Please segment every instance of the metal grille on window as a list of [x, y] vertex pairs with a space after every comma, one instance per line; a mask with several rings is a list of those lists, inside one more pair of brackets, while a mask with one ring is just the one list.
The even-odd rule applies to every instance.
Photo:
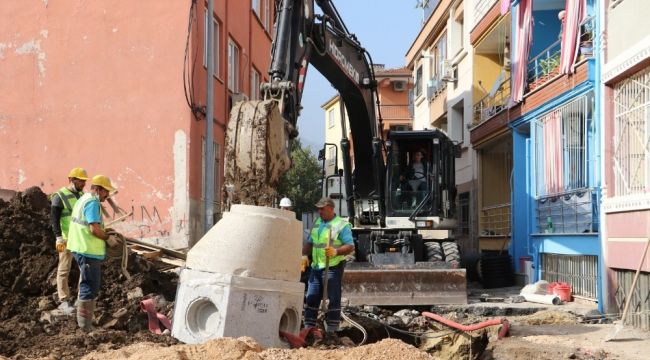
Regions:
[[537, 224], [539, 233], [590, 233], [598, 231], [597, 220], [597, 193], [588, 186], [588, 164], [590, 156], [588, 142], [592, 116], [593, 102], [593, 93], [589, 93], [554, 109], [538, 118], [536, 122], [536, 147], [535, 151], [537, 194]]
[[614, 89], [614, 155], [613, 159], [615, 183], [614, 196], [621, 196], [647, 192], [650, 187], [650, 158], [649, 154], [650, 148], [650, 97], [650, 66], [616, 85]]
[[572, 292], [574, 297], [579, 297], [591, 300], [597, 300], [597, 291], [599, 279], [598, 272], [598, 257], [590, 255], [580, 255], [580, 256], [543, 253], [541, 257], [541, 273], [542, 279], [551, 282], [564, 282], [572, 285]]

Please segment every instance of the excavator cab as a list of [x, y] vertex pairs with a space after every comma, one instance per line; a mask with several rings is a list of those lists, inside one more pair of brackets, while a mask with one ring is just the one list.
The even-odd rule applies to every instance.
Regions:
[[454, 200], [456, 195], [454, 161], [458, 152], [457, 147], [441, 130], [424, 130], [420, 131], [400, 131], [390, 132], [386, 144], [387, 155], [386, 164], [387, 173], [386, 178], [386, 217], [410, 217], [432, 216], [443, 218], [453, 218], [455, 214]]

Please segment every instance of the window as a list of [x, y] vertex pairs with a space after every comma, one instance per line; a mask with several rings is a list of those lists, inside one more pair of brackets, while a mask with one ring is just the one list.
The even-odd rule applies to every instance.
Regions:
[[557, 194], [587, 187], [587, 150], [588, 120], [587, 115], [591, 113], [592, 95], [585, 95], [553, 110], [537, 119], [536, 124], [536, 152], [535, 156], [537, 169], [537, 195], [541, 197], [548, 195]]
[[650, 190], [650, 77], [650, 66], [617, 84], [614, 89], [614, 134], [613, 155], [615, 187], [614, 196], [621, 196], [646, 193]]
[[416, 98], [422, 95], [422, 73], [423, 69], [421, 64], [417, 69], [416, 73], [415, 86], [415, 96]]
[[461, 100], [452, 107], [450, 116], [451, 124], [451, 129], [450, 135], [451, 139], [458, 142], [462, 144], [464, 140], [464, 102], [465, 101]]
[[260, 99], [260, 81], [261, 77], [259, 72], [255, 69], [253, 68], [251, 71], [251, 78], [250, 99], [252, 100], [256, 100]]
[[447, 59], [447, 44], [446, 33], [443, 33], [436, 44], [433, 50], [434, 56], [434, 65], [433, 63], [434, 72], [432, 78], [441, 79], [444, 75], [445, 67], [445, 63]]
[[330, 128], [334, 127], [336, 122], [335, 119], [335, 114], [333, 109], [328, 112], [328, 128]]
[[[213, 74], [215, 76], [220, 76], [219, 61], [219, 25], [217, 19], [213, 17], [213, 30], [214, 34], [213, 43], [214, 52], [213, 53], [213, 67], [214, 65]], [[207, 28], [208, 20], [207, 8], [204, 17], [204, 45], [203, 66], [207, 68], [208, 46], [208, 26]]]
[[261, 12], [260, 10], [261, 2], [265, 0], [252, 0], [251, 5], [252, 10], [256, 13], [257, 16], [261, 18]]
[[271, 0], [264, 0], [263, 8], [262, 21], [263, 24], [265, 29], [270, 32], [271, 22], [270, 14], [271, 4]]
[[328, 153], [329, 165], [332, 166], [336, 163], [336, 147], [332, 146], [331, 145], [328, 149]]
[[235, 93], [239, 93], [239, 58], [240, 50], [238, 46], [236, 45], [232, 39], [229, 39], [228, 48], [228, 89]]
[[458, 195], [458, 214], [457, 231], [459, 235], [470, 235], [470, 218], [469, 214], [470, 206], [470, 192], [465, 192]]
[[464, 4], [461, 2], [454, 10], [453, 14], [453, 18], [451, 30], [451, 51], [452, 55], [456, 55], [463, 49], [464, 43]]

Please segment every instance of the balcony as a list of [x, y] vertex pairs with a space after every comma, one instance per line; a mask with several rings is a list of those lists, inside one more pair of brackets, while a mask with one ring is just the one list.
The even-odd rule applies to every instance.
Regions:
[[574, 234], [593, 233], [598, 232], [598, 217], [596, 193], [594, 189], [588, 188], [579, 189], [551, 195], [544, 196], [537, 199], [537, 230], [539, 234]]
[[[525, 92], [531, 92], [542, 87], [559, 76], [559, 70], [561, 50], [560, 40], [558, 40], [532, 58], [528, 63], [527, 74], [527, 78], [528, 90]], [[581, 25], [579, 39], [580, 39], [579, 62], [593, 57], [593, 41], [594, 17], [588, 17]]]
[[494, 116], [506, 108], [510, 101], [511, 90], [510, 87], [510, 76], [496, 86], [493, 91], [485, 96], [474, 105], [473, 110], [473, 126], [478, 125]]
[[483, 207], [481, 210], [480, 217], [481, 230], [480, 235], [482, 237], [495, 237], [510, 236], [511, 228], [510, 226], [511, 222], [511, 208], [510, 203], [505, 203], [496, 205]]
[[482, 18], [484, 17], [497, 1], [498, 0], [478, 0], [475, 2], [474, 9], [474, 13], [473, 26], [474, 26], [479, 23]]
[[409, 110], [409, 105], [405, 104], [406, 105], [380, 105], [379, 108], [381, 116], [384, 121], [397, 120], [410, 120], [411, 118]]

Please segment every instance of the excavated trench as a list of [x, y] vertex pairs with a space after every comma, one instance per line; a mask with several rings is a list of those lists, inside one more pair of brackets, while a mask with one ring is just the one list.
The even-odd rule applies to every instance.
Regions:
[[[103, 282], [97, 304], [96, 325], [100, 330], [87, 335], [78, 330], [75, 318], [63, 316], [55, 310], [57, 254], [54, 249], [54, 238], [49, 221], [49, 202], [45, 194], [36, 186], [16, 195], [9, 201], [0, 201], [0, 275], [0, 355], [18, 359], [46, 357], [60, 359], [76, 359], [88, 354], [89, 359], [122, 358], [136, 354], [144, 358], [148, 348], [158, 353], [179, 342], [167, 335], [154, 335], [147, 330], [147, 315], [140, 311], [139, 302], [144, 298], [155, 298], [158, 306], [157, 310], [171, 319], [177, 283], [177, 275], [156, 269], [156, 264], [130, 253], [128, 270], [133, 277], [128, 280], [121, 274], [118, 260], [103, 262]], [[394, 354], [391, 358], [426, 359], [432, 355], [436, 358], [449, 359], [477, 358], [486, 348], [490, 339], [495, 338], [499, 327], [492, 327], [469, 334], [451, 330], [446, 326], [427, 320], [421, 315], [422, 310], [439, 313], [457, 322], [466, 324], [480, 321], [488, 317], [525, 315], [538, 309], [471, 308], [459, 306], [409, 309], [369, 307], [346, 309], [350, 318], [363, 326], [367, 333], [366, 346], [356, 347], [363, 339], [361, 331], [349, 325], [341, 330], [342, 341], [332, 345], [316, 343], [308, 350], [262, 349], [250, 340], [221, 339], [196, 347], [182, 345], [167, 358], [199, 358], [199, 348], [214, 354], [231, 354], [233, 359], [245, 358], [276, 359], [294, 358], [299, 359], [322, 358], [322, 350], [336, 358], [361, 359], [369, 355]], [[70, 281], [72, 294], [77, 292], [78, 270], [74, 264]]]

